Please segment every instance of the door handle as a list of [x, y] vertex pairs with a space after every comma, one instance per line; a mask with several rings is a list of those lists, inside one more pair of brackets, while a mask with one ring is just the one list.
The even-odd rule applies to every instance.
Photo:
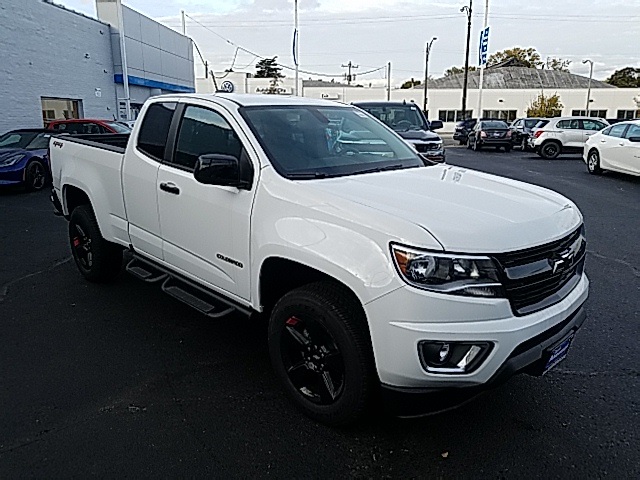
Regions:
[[160, 189], [167, 192], [175, 195], [179, 195], [180, 194], [180, 190], [174, 183], [170, 182], [162, 182], [164, 183], [160, 183]]
[[601, 139], [600, 142], [601, 143], [606, 143], [606, 140], [605, 139]]

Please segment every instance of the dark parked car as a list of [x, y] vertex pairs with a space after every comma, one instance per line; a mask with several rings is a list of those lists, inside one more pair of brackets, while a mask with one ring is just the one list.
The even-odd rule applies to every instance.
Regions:
[[32, 191], [43, 189], [48, 179], [50, 171], [48, 153], [49, 140], [52, 132], [42, 129], [21, 129], [8, 132], [0, 137], [0, 185], [24, 185], [27, 190]]
[[511, 131], [506, 122], [495, 120], [482, 120], [477, 123], [472, 131], [469, 135], [468, 140], [467, 147], [477, 151], [486, 146], [494, 147], [498, 150], [503, 147], [507, 153], [512, 149], [511, 136]]
[[543, 118], [538, 118], [531, 117], [527, 118], [516, 119], [510, 126], [511, 132], [511, 139], [514, 147], [519, 147], [522, 151], [526, 151], [528, 148], [528, 143], [531, 132], [534, 127], [540, 128], [548, 123], [550, 120]]
[[[474, 128], [477, 122], [477, 118], [470, 118], [458, 122], [456, 125], [453, 136], [453, 139], [458, 141], [461, 146], [467, 144], [469, 134]], [[483, 118], [480, 120], [490, 120], [503, 121], [496, 118]]]
[[64, 120], [54, 120], [47, 125], [47, 129], [55, 130], [59, 133], [80, 134], [95, 134], [112, 133], [125, 134], [131, 132], [131, 128], [126, 124], [116, 121], [93, 119], [66, 119]]
[[429, 122], [422, 111], [416, 104], [409, 102], [357, 102], [352, 104], [369, 113], [390, 127], [417, 150], [422, 157], [435, 162], [445, 162], [445, 153], [442, 138], [431, 130], [442, 128], [443, 124], [440, 120]]

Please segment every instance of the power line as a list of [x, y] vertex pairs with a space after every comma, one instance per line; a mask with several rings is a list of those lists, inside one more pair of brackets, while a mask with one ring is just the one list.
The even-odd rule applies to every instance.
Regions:
[[[240, 50], [253, 56], [260, 59], [264, 59], [268, 58], [251, 51], [239, 45], [209, 28], [185, 13], [185, 16], [192, 20], [230, 45], [234, 46], [238, 50]], [[328, 77], [339, 78], [343, 76], [343, 74], [329, 74], [309, 71], [298, 69], [299, 72], [307, 74]], [[359, 75], [365, 75], [386, 68], [386, 66], [382, 66], [362, 73]], [[291, 67], [282, 63], [278, 63], [279, 66], [285, 69], [295, 71], [295, 67]]]

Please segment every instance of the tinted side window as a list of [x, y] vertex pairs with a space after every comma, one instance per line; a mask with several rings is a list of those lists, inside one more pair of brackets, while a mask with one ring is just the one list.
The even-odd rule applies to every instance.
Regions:
[[598, 131], [604, 128], [605, 126], [606, 125], [601, 122], [600, 122], [592, 120], [583, 120], [583, 129], [588, 130], [594, 131]]
[[219, 154], [230, 155], [240, 159], [242, 146], [236, 134], [226, 120], [216, 112], [201, 107], [187, 106], [179, 130], [173, 163], [193, 170], [200, 155], [209, 154]]
[[640, 137], [640, 126], [638, 125], [630, 125], [625, 135], [625, 138], [638, 137]]
[[559, 121], [556, 126], [558, 128], [566, 128], [564, 129], [570, 128], [570, 121], [566, 120], [561, 120], [563, 121]]
[[621, 138], [627, 126], [626, 124], [619, 124], [611, 127], [605, 134], [614, 137]]
[[142, 122], [137, 141], [137, 148], [142, 152], [159, 161], [163, 160], [168, 135], [172, 117], [176, 107], [176, 103], [155, 103], [148, 108]]

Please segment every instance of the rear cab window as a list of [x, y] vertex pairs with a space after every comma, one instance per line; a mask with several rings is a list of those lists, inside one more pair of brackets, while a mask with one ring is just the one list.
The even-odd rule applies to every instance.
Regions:
[[136, 147], [142, 153], [158, 161], [163, 161], [173, 115], [176, 109], [176, 102], [160, 102], [150, 105], [145, 114], [141, 125], [137, 140]]

